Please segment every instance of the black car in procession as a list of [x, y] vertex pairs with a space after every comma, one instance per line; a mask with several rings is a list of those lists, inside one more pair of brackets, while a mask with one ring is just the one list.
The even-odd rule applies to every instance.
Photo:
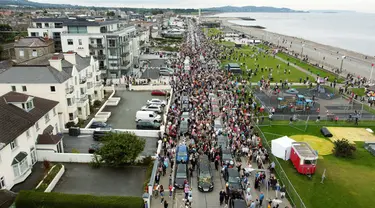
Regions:
[[174, 184], [176, 188], [183, 189], [184, 187], [184, 181], [187, 180], [188, 180], [188, 171], [187, 164], [185, 163], [179, 163], [181, 164], [177, 164], [177, 167], [175, 177], [175, 184]]
[[227, 168], [233, 168], [234, 166], [234, 159], [233, 159], [231, 151], [228, 149], [223, 149], [221, 152], [222, 164], [223, 166], [229, 164], [229, 167]]
[[213, 181], [213, 177], [211, 167], [209, 163], [201, 162], [200, 163], [198, 167], [197, 182], [198, 180], [198, 190], [202, 192], [208, 192], [213, 191], [214, 185]]
[[224, 178], [228, 185], [230, 190], [232, 191], [236, 191], [240, 193], [242, 193], [243, 187], [241, 181], [239, 171], [238, 173], [237, 168], [227, 168], [224, 173]]

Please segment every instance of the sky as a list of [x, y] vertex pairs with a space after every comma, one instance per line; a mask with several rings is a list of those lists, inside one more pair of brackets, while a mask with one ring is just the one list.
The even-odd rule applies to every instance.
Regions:
[[87, 6], [119, 7], [160, 8], [201, 8], [225, 6], [230, 2], [230, 6], [262, 6], [285, 7], [297, 10], [348, 10], [360, 12], [373, 13], [375, 12], [375, 0], [265, 0], [261, 1], [257, 0], [236, 0], [232, 2], [227, 0], [151, 0], [78, 0], [30, 0], [32, 1], [46, 3], [69, 4]]

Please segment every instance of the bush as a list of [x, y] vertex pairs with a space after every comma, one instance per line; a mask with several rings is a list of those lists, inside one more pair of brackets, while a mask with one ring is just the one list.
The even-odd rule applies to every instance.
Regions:
[[352, 144], [350, 144], [348, 140], [343, 138], [344, 139], [334, 141], [334, 146], [333, 151], [332, 149], [334, 155], [337, 157], [352, 157], [354, 153], [356, 150], [356, 146]]
[[101, 106], [102, 102], [98, 100], [95, 100], [93, 104], [94, 107], [97, 108]]
[[52, 181], [55, 177], [62, 167], [62, 164], [58, 164], [54, 166], [53, 166], [51, 170], [47, 175], [42, 181], [42, 182], [39, 187], [35, 188], [35, 191], [42, 192], [44, 192], [48, 186]]
[[19, 208], [69, 208], [67, 207], [76, 208], [135, 208], [142, 208], [144, 204], [142, 197], [133, 197], [111, 196], [104, 196], [82, 195], [71, 194], [55, 193], [56, 192], [49, 193], [29, 191], [21, 191], [18, 195], [16, 199], [16, 207]]
[[146, 178], [144, 182], [143, 186], [145, 189], [147, 185], [148, 187], [148, 183], [149, 183], [151, 178], [154, 165], [154, 163], [150, 163], [147, 168], [146, 173]]
[[73, 122], [69, 122], [65, 124], [65, 127], [68, 129], [75, 126], [75, 123]]

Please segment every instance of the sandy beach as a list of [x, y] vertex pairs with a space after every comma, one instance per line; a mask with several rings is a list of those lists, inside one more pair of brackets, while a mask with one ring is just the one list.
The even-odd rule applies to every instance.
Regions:
[[[348, 73], [354, 74], [358, 76], [370, 78], [371, 68], [371, 64], [375, 62], [375, 57], [366, 57], [366, 55], [351, 51], [318, 43], [311, 41], [298, 38], [270, 32], [264, 30], [237, 25], [229, 22], [231, 20], [236, 20], [236, 18], [210, 17], [204, 17], [204, 21], [221, 21], [223, 27], [224, 26], [239, 31], [251, 36], [256, 37], [265, 41], [271, 42], [276, 45], [284, 47], [288, 49], [288, 51], [300, 54], [307, 55], [311, 63], [316, 64], [323, 65], [325, 69], [340, 69], [342, 62], [342, 69], [344, 77]], [[375, 80], [375, 71], [372, 76], [372, 80]]]

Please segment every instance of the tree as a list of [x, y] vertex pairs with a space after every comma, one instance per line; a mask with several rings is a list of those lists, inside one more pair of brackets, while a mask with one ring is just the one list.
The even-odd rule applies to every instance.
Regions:
[[129, 163], [133, 163], [140, 153], [144, 150], [145, 144], [145, 140], [139, 137], [132, 133], [122, 132], [120, 133], [109, 133], [102, 138], [103, 146], [96, 153], [101, 156], [101, 161], [110, 166], [118, 167]]
[[343, 138], [344, 139], [334, 141], [334, 146], [333, 151], [332, 149], [334, 155], [337, 157], [352, 157], [355, 151], [356, 151], [356, 147], [355, 145], [350, 143], [348, 140]]
[[111, 11], [109, 11], [108, 13], [107, 11], [107, 16], [110, 17], [111, 17], [115, 16], [115, 12]]

